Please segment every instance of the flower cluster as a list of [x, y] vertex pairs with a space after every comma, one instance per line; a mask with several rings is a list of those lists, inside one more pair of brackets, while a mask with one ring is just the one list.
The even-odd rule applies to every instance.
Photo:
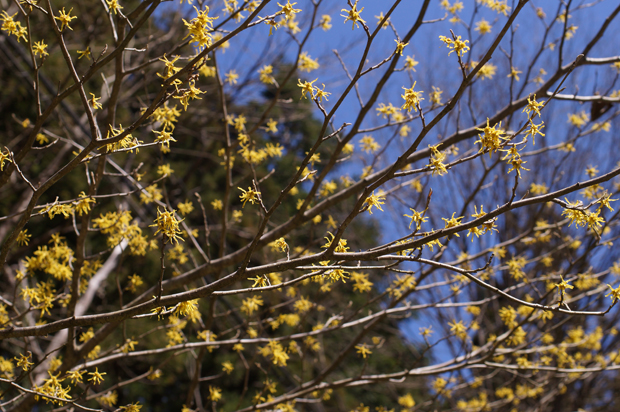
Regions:
[[401, 108], [410, 112], [412, 108], [416, 112], [417, 112], [420, 101], [425, 99], [420, 97], [423, 92], [421, 91], [414, 91], [414, 88], [417, 82], [414, 82], [411, 88], [408, 89], [404, 87], [402, 88], [405, 90], [405, 94], [400, 96], [406, 101]]
[[456, 52], [459, 57], [462, 57], [464, 53], [466, 53], [471, 48], [466, 44], [470, 41], [466, 40], [461, 40], [461, 36], [456, 36], [453, 40], [447, 37], [442, 35], [438, 38], [445, 43], [447, 47], [451, 50], [449, 53]]
[[164, 234], [165, 242], [174, 242], [178, 243], [178, 239], [183, 240], [181, 236], [179, 236], [181, 233], [179, 226], [180, 221], [176, 219], [175, 210], [162, 212], [158, 207], [157, 213], [157, 217], [154, 224], [149, 226], [158, 228], [154, 235], [156, 235], [160, 232]]
[[200, 49], [211, 46], [213, 38], [210, 33], [213, 31], [213, 21], [219, 17], [212, 17], [208, 16], [209, 12], [209, 7], [206, 5], [204, 10], [200, 10], [194, 6], [197, 16], [188, 22], [183, 19], [183, 21], [190, 33], [184, 38], [191, 37], [191, 43], [197, 43]]

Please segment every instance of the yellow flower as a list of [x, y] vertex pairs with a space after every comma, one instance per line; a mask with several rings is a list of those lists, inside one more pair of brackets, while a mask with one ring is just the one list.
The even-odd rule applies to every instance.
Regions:
[[160, 201], [163, 197], [161, 190], [154, 184], [145, 188], [140, 194], [140, 202], [148, 205], [154, 201]]
[[90, 47], [88, 47], [84, 50], [77, 50], [78, 55], [79, 55], [78, 59], [82, 59], [80, 58], [85, 57], [89, 60], [90, 60], [91, 52]]
[[25, 371], [28, 371], [33, 364], [34, 366], [34, 362], [30, 362], [31, 356], [31, 352], [27, 352], [28, 355], [26, 357], [25, 355], [20, 353], [18, 358], [17, 356], [13, 358], [17, 361], [17, 366], [22, 368], [24, 372]]
[[241, 222], [241, 219], [243, 215], [243, 212], [238, 210], [234, 210], [232, 213], [232, 220], [235, 222]]
[[300, 29], [297, 21], [296, 21], [294, 16], [284, 22], [280, 22], [286, 24], [286, 26], [290, 31], [292, 34], [296, 34], [300, 32], [301, 32], [301, 27]]
[[73, 212], [73, 207], [69, 204], [58, 204], [56, 199], [56, 202], [42, 213], [48, 213], [49, 219], [53, 219], [57, 215], [62, 214], [66, 218], [70, 217]]
[[78, 213], [81, 216], [91, 211], [91, 204], [95, 204], [96, 202], [93, 198], [86, 196], [85, 192], [81, 191], [79, 195], [79, 199], [76, 205], [75, 204], [75, 209]]
[[161, 176], [165, 175], [169, 176], [173, 174], [175, 170], [171, 169], [170, 164], [164, 164], [166, 165], [162, 165], [158, 166], [157, 173]]
[[365, 343], [360, 345], [356, 345], [355, 348], [356, 349], [358, 354], [360, 355], [365, 359], [368, 355], [372, 353], [372, 352]]
[[244, 348], [242, 344], [238, 343], [238, 344], [233, 345], [232, 350], [235, 351], [240, 352], [244, 350]]
[[93, 382], [96, 384], [103, 382], [104, 378], [103, 379], [103, 375], [107, 374], [105, 372], [101, 373], [98, 370], [98, 368], [96, 368], [95, 372], [89, 372], [88, 374], [92, 376], [87, 380]]
[[367, 153], [374, 153], [380, 149], [381, 147], [374, 139], [372, 136], [366, 135], [362, 137], [360, 141], [360, 145], [363, 151]]
[[275, 252], [278, 248], [281, 252], [285, 252], [289, 247], [284, 238], [280, 238], [275, 241], [269, 244], [271, 245]]
[[519, 74], [523, 73], [516, 68], [515, 67], [511, 67], [511, 72], [509, 73], [507, 77], [512, 77], [516, 80], [514, 81], [518, 81], [520, 80], [518, 74]]
[[403, 49], [410, 43], [402, 43], [395, 39], [394, 41], [397, 43], [395, 54], [402, 56], [402, 53]]
[[299, 70], [305, 72], [310, 72], [310, 71], [318, 69], [320, 66], [317, 59], [313, 59], [309, 56], [307, 52], [302, 52], [299, 56]]
[[444, 92], [438, 87], [432, 86], [433, 91], [430, 94], [430, 99], [431, 103], [439, 105], [441, 105], [441, 94]]
[[174, 314], [180, 316], [184, 316], [191, 315], [198, 311], [197, 307], [198, 305], [198, 299], [194, 299], [188, 301], [180, 302], [177, 306], [174, 311]]
[[176, 140], [172, 137], [172, 133], [168, 131], [165, 130], [159, 131], [154, 130], [153, 132], [158, 135], [155, 140], [155, 142], [160, 142], [162, 145], [162, 147], [170, 148], [170, 142], [176, 142]]
[[407, 56], [405, 60], [405, 69], [408, 70], [416, 71], [415, 68], [415, 67], [420, 63], [415, 60], [414, 56]]
[[212, 201], [211, 204], [214, 210], [222, 210], [223, 206], [223, 204], [222, 200], [218, 199], [216, 199]]
[[194, 207], [192, 203], [188, 198], [184, 203], [181, 203], [177, 204], [180, 213], [184, 216], [190, 213], [194, 210]]
[[16, 239], [16, 243], [21, 246], [28, 245], [30, 239], [32, 235], [28, 234], [27, 233], [27, 229], [20, 231]]
[[275, 84], [276, 82], [275, 78], [271, 75], [273, 72], [273, 66], [269, 65], [265, 65], [258, 71], [259, 73], [259, 78], [262, 83], [267, 84]]
[[447, 169], [445, 164], [442, 162], [446, 159], [446, 154], [438, 150], [438, 147], [440, 144], [432, 146], [430, 144], [429, 147], [432, 151], [429, 165], [432, 169], [431, 175], [439, 174], [441, 176], [447, 173]]
[[69, 25], [72, 20], [77, 18], [76, 16], [72, 16], [70, 15], [72, 10], [72, 7], [68, 13], [65, 12], [65, 8], [63, 7], [62, 11], [59, 12], [59, 16], [58, 17], [54, 16], [54, 19], [58, 20], [61, 24], [60, 32], [61, 31], [63, 31], [65, 27], [67, 27], [71, 30], [73, 30]]
[[241, 308], [241, 311], [248, 316], [253, 314], [254, 312], [258, 310], [260, 306], [263, 306], [264, 302], [260, 296], [253, 296], [243, 300]]
[[[443, 219], [445, 223], [445, 229], [451, 228], [457, 226], [461, 224], [461, 220], [465, 217], [464, 216], [458, 217], [455, 218], [456, 211], [455, 213], [454, 211], [450, 219], [442, 218]], [[458, 237], [458, 232], [454, 234]]]
[[66, 372], [66, 376], [67, 378], [71, 379], [71, 383], [74, 385], [77, 383], [82, 383], [82, 378], [83, 376], [86, 372], [86, 370], [74, 370]]
[[260, 201], [260, 197], [261, 193], [256, 191], [250, 187], [249, 186], [247, 191], [239, 187], [237, 188], [243, 192], [240, 196], [240, 199], [243, 203], [243, 207], [245, 206], [246, 202], [250, 202], [251, 204], [255, 204]]
[[322, 99], [325, 98], [327, 102], [327, 96], [328, 96], [332, 93], [328, 92], [326, 92], [324, 91], [325, 87], [325, 84], [322, 84], [323, 88], [321, 89], [318, 88], [318, 86], [315, 86], [314, 89], [315, 94], [314, 97], [316, 99], [320, 101], [318, 102], [322, 102]]
[[101, 99], [101, 97], [97, 98], [93, 93], [88, 93], [91, 95], [91, 99], [89, 101], [93, 109], [101, 109], [102, 107], [102, 105], [97, 101]]
[[281, 10], [277, 13], [280, 14], [285, 14], [286, 18], [289, 19], [295, 16], [293, 15], [302, 11], [301, 9], [294, 9], [293, 6], [298, 3], [290, 3], [290, 0], [287, 0], [287, 3], [284, 5], [279, 4], [281, 3], [277, 3], [281, 8]]
[[319, 24], [320, 27], [325, 31], [329, 30], [332, 27], [331, 22], [331, 16], [327, 15], [322, 15]]
[[177, 220], [174, 214], [175, 210], [169, 211], [161, 212], [158, 207], [158, 215], [153, 225], [150, 225], [150, 227], [157, 227], [156, 235], [161, 231], [165, 236], [165, 241], [170, 241], [178, 243], [178, 239], [184, 240], [179, 236], [181, 232], [179, 228], [179, 224], [182, 220], [181, 221]]
[[[340, 253], [347, 253], [348, 249], [351, 247], [347, 247], [347, 240], [341, 238], [338, 243], [338, 245], [334, 250], [335, 252]], [[327, 241], [327, 243], [321, 247], [324, 248], [329, 248], [335, 238], [335, 237], [332, 233], [328, 231], [327, 233], [331, 236], [331, 240], [328, 236], [324, 237]]]
[[5, 161], [11, 163], [12, 163], [11, 154], [11, 153], [7, 147], [4, 148], [8, 151], [5, 153], [3, 153], [1, 149], [0, 152], [0, 171], [3, 171]]
[[46, 51], [48, 46], [48, 45], [43, 42], [44, 41], [38, 41], [40, 42], [35, 42], [33, 45], [33, 53], [41, 58], [48, 55], [50, 54]]
[[607, 193], [604, 196], [596, 202], [594, 203], [599, 203], [599, 206], [598, 211], [602, 210], [603, 207], [607, 207], [609, 210], [613, 212], [615, 210], [611, 207], [610, 202], [618, 200], [616, 199], [611, 199], [611, 195]]
[[271, 357], [273, 364], [279, 366], [286, 366], [289, 357], [280, 343], [277, 341], [270, 340], [267, 346], [258, 349], [264, 357]]
[[126, 412], [140, 412], [142, 405], [139, 404], [139, 402], [134, 403], [136, 404], [129, 404], [125, 406], [121, 406], [120, 409]]
[[601, 228], [601, 224], [604, 220], [599, 214], [602, 208], [600, 208], [594, 212], [590, 212], [586, 210], [581, 209], [582, 204], [580, 201], [572, 203], [566, 200], [567, 205], [562, 213], [562, 216], [567, 216], [571, 221], [570, 226], [573, 222], [577, 226], [586, 226], [586, 225], [596, 231]]
[[229, 84], [237, 84], [237, 81], [239, 77], [235, 70], [230, 70], [229, 72], [225, 74], [225, 81]]
[[527, 135], [531, 135], [533, 139], [533, 143], [535, 144], [535, 138], [536, 134], [540, 134], [542, 136], [546, 136], [540, 131], [544, 126], [544, 122], [541, 122], [541, 124], [537, 125], [532, 121], [531, 120], [529, 129], [525, 133], [527, 137]]
[[307, 93], [310, 93], [311, 98], [314, 99], [315, 97], [315, 92], [313, 84], [315, 82], [319, 79], [318, 78], [310, 82], [306, 81], [302, 83], [301, 79], [298, 79], [298, 85], [302, 90], [302, 96], [300, 97], [307, 98]]
[[212, 22], [219, 17], [208, 17], [209, 9], [207, 5], [204, 10], [199, 10], [195, 7], [194, 7], [197, 13], [197, 17], [193, 18], [189, 23], [183, 19], [184, 23], [188, 29], [189, 33], [186, 37], [192, 37], [191, 43], [198, 43], [199, 48], [209, 47], [214, 39], [210, 33], [213, 29]]
[[516, 322], [517, 316], [517, 311], [511, 306], [508, 306], [500, 308], [499, 313], [500, 318], [505, 325], [509, 328], [514, 328], [519, 324]]
[[415, 210], [411, 208], [409, 209], [412, 211], [412, 215], [404, 215], [402, 216], [411, 218], [411, 221], [409, 225], [410, 230], [411, 226], [415, 221], [416, 225], [417, 229], [421, 223], [425, 223], [428, 219], [424, 217], [424, 212], [420, 213]]
[[[490, 158], [492, 153], [497, 151], [501, 146], [502, 140], [510, 140], [503, 136], [503, 132], [501, 128], [501, 122], [497, 124], [490, 128], [489, 121], [487, 117], [487, 123], [486, 127], [482, 128], [477, 128], [475, 129], [485, 133], [478, 136], [481, 138], [474, 143], [481, 143], [482, 146], [479, 152], [481, 153], [488, 148]], [[499, 127], [499, 129], [495, 128]]]
[[[476, 77], [479, 77], [483, 79], [492, 79], [495, 74], [496, 74], [497, 66], [496, 66], [489, 62], [488, 62], [483, 66], [482, 66], [476, 74]], [[478, 62], [472, 60], [471, 64], [472, 68], [476, 68], [478, 66]]]
[[230, 375], [234, 369], [234, 367], [232, 363], [228, 361], [226, 361], [222, 363], [223, 369], [222, 369], [226, 374]]
[[[377, 20], [377, 25], [381, 24], [381, 23], [385, 17], [382, 11], [380, 14], [375, 16], [375, 17]], [[388, 17], [384, 23], [383, 22], [382, 29], [386, 30], [389, 26], [390, 19]]]
[[279, 24], [280, 23], [273, 19], [267, 19], [269, 20], [265, 20], [264, 23], [270, 26], [269, 35], [270, 36], [272, 35], [274, 27], [277, 31]]
[[564, 280], [562, 276], [561, 277], [561, 282], [554, 285], [559, 289], [562, 296], [564, 295], [565, 289], [573, 289], [574, 287]]
[[277, 126], [278, 122], [277, 121], [273, 119], [269, 119], [268, 123], [267, 121], [267, 126], [263, 128], [265, 131], [273, 133], [277, 133], [278, 131]]
[[523, 329], [520, 325], [506, 341], [509, 345], [516, 346], [523, 343], [524, 342], [526, 337], [526, 333], [524, 329]]
[[512, 167], [508, 170], [508, 174], [509, 173], [514, 170], [517, 174], [517, 176], [521, 177], [521, 169], [528, 171], [530, 169], [524, 168], [523, 164], [528, 162], [522, 161], [520, 154], [516, 145], [512, 145], [509, 149], [499, 149], [507, 153], [502, 159], [507, 161]]
[[589, 121], [589, 116], [583, 111], [579, 113], [568, 114], [568, 122], [577, 127], [580, 128], [584, 125]]
[[545, 103], [544, 102], [540, 102], [540, 103], [536, 101], [536, 94], [532, 95], [534, 96], [528, 96], [528, 105], [524, 108], [522, 112], [527, 112], [528, 116], [529, 115], [533, 112], [539, 116], [539, 117], [541, 116], [540, 109], [540, 108], [544, 107]]
[[461, 36], [457, 36], [456, 39], [451, 39], [444, 36], [439, 36], [439, 39], [444, 42], [449, 49], [451, 49], [449, 56], [452, 52], [456, 51], [458, 56], [460, 57], [470, 49], [467, 45], [468, 40], [461, 41]]
[[99, 403], [103, 405], [103, 406], [112, 407], [117, 403], [118, 395], [116, 391], [110, 391], [105, 394], [97, 397], [96, 399]]
[[421, 327], [419, 328], [420, 334], [421, 335], [426, 338], [426, 337], [430, 336], [433, 332], [432, 327], [432, 325], [428, 327]]
[[417, 82], [414, 82], [411, 88], [408, 89], [404, 87], [401, 87], [405, 90], [405, 94], [400, 96], [405, 100], [405, 104], [400, 108], [408, 110], [408, 112], [411, 112], [412, 107], [416, 113], [417, 111], [417, 106], [421, 100], [425, 100], [419, 96], [424, 92], [421, 91], [417, 92], [413, 90]]
[[463, 340], [468, 337], [467, 336], [467, 329], [462, 320], [458, 321], [457, 323], [455, 319], [454, 321], [449, 323], [451, 333]]
[[106, 0], [106, 2], [110, 10], [112, 10], [114, 13], [115, 14], [123, 8], [123, 7], [119, 5], [118, 0]]
[[572, 25], [570, 25], [570, 26], [566, 28], [565, 38], [566, 40], [570, 40], [574, 35], [574, 34], [578, 28], [578, 26]]
[[368, 210], [369, 214], [372, 214], [372, 208], [373, 206], [382, 211], [384, 210], [380, 206], [384, 204], [385, 197], [384, 197], [379, 194], [380, 195], [375, 195], [374, 192], [366, 198], [363, 203], [363, 205], [366, 205]]
[[132, 274], [128, 279], [128, 284], [125, 288], [125, 290], [127, 290], [133, 293], [137, 292], [136, 291], [136, 288], [140, 286], [144, 283], [142, 279], [139, 275], [135, 274]]
[[48, 137], [41, 133], [38, 133], [35, 138], [40, 145], [44, 145], [48, 143], [49, 143], [49, 141]]
[[[390, 116], [394, 116], [397, 112], [399, 110], [390, 103], [389, 102], [387, 106], [383, 103], [380, 103], [376, 109], [377, 113], [378, 116], [382, 116], [384, 119], [389, 117]], [[362, 138], [362, 142], [363, 140], [365, 138]]]
[[479, 20], [481, 21], [476, 22], [476, 25], [474, 30], [478, 32], [482, 35], [484, 35], [490, 33], [492, 29], [492, 27], [489, 23], [489, 22], [484, 19]]
[[342, 12], [347, 12], [347, 15], [342, 15], [340, 16], [345, 17], [345, 24], [348, 20], [352, 21], [352, 29], [353, 31], [355, 27], [359, 27], [358, 23], [359, 21], [363, 24], [367, 23], [360, 17], [360, 13], [363, 11], [364, 7], [362, 7], [358, 12], [357, 8], [357, 4], [359, 0], [356, 0], [351, 9], [352, 10], [341, 9]]
[[398, 398], [398, 404], [406, 408], [413, 408], [415, 405], [415, 401], [412, 396], [411, 394], [407, 394], [403, 396]]
[[608, 283], [608, 287], [610, 288], [610, 292], [604, 297], [610, 296], [612, 300], [612, 304], [615, 304], [618, 299], [620, 299], [620, 286], [615, 289], [610, 285]]

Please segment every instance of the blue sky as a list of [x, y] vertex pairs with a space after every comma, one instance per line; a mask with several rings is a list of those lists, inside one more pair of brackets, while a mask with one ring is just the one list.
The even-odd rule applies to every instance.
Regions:
[[[462, 78], [454, 53], [448, 57], [448, 50], [439, 39], [439, 35], [449, 36], [451, 30], [469, 40], [473, 49], [464, 57], [475, 61], [481, 58], [508, 18], [480, 6], [473, 1], [463, 1], [464, 9], [458, 16], [469, 26], [483, 18], [493, 25], [492, 33], [482, 37], [475, 33], [470, 37], [465, 26], [449, 22], [450, 15], [441, 21], [423, 25], [405, 49], [398, 67], [403, 67], [406, 56], [414, 56], [419, 63], [416, 72], [395, 73], [382, 92], [377, 103], [391, 103], [395, 106], [402, 105], [402, 89], [416, 82], [416, 90], [423, 90], [426, 104], [433, 85], [441, 87], [445, 102], [458, 87]], [[562, 25], [557, 23], [543, 44], [544, 25], [536, 15], [536, 7], [543, 7], [546, 14], [545, 22], [550, 25], [561, 2], [537, 0], [527, 4], [513, 25], [514, 33], [506, 36], [490, 62], [497, 66], [497, 73], [492, 80], [477, 80], [471, 99], [476, 103], [472, 116], [464, 116], [457, 122], [460, 128], [471, 127], [473, 115], [478, 123], [509, 103], [511, 86], [513, 97], [525, 97], [537, 87], [534, 83], [513, 82], [507, 75], [510, 71], [511, 62], [502, 51], [514, 50], [513, 66], [524, 72], [540, 45], [556, 41], [562, 35]], [[303, 50], [319, 61], [321, 68], [306, 75], [307, 80], [318, 78], [317, 84], [324, 83], [331, 96], [325, 107], [329, 111], [348, 83], [343, 70], [333, 50], [337, 50], [351, 73], [356, 69], [366, 41], [366, 35], [361, 28], [352, 29], [351, 22], [344, 23], [341, 9], [349, 9], [345, 1], [324, 1], [318, 15], [329, 14], [332, 18], [332, 29], [326, 32], [320, 29], [314, 31]], [[254, 65], [271, 63], [269, 59], [286, 47], [286, 55], [291, 62], [298, 50], [283, 27], [268, 37], [269, 26], [261, 25], [232, 40], [230, 50], [218, 54], [218, 63], [224, 72], [234, 69], [243, 76], [256, 76]], [[562, 64], [572, 61], [594, 36], [594, 32], [617, 5], [614, 1], [593, 2], [574, 1], [569, 23], [578, 27], [574, 37], [565, 43]], [[609, 65], [576, 69], [565, 83], [563, 93], [591, 94], [597, 91], [603, 93], [612, 88], [618, 89], [618, 77]], [[589, 106], [580, 107], [572, 102], [555, 101], [545, 109], [542, 119], [547, 126], [545, 138], [539, 137], [537, 148], [563, 141], [577, 133], [566, 121], [567, 113], [589, 110]], [[384, 232], [383, 241], [389, 241], [407, 234], [407, 219], [400, 217], [408, 210], [405, 204], [388, 199], [385, 209], [390, 216], [375, 214], [381, 221]], [[614, 145], [611, 133], [579, 141], [579, 148], [601, 154], [596, 159], [600, 172], [609, 171], [619, 159], [610, 155], [608, 148]], [[390, 18], [401, 38], [417, 18], [422, 1], [402, 1]], [[396, 46], [394, 33], [390, 28], [380, 31], [369, 53], [367, 66], [373, 65], [390, 55]], [[440, 208], [459, 196], [457, 180], [445, 175], [432, 182], [435, 205]], [[620, 25], [615, 23], [607, 30], [604, 40], [591, 51], [588, 57], [607, 57], [618, 53], [617, 45], [620, 38]], [[412, 133], [404, 139], [396, 138], [394, 146], [386, 151], [379, 163], [379, 167], [390, 164], [415, 137], [421, 126], [417, 119], [411, 123]], [[357, 8], [365, 7], [361, 15], [373, 31], [377, 23], [376, 16], [385, 11], [391, 2], [360, 0]], [[334, 120], [335, 125], [354, 121], [360, 107], [355, 94], [351, 93], [336, 113]], [[452, 114], [441, 122], [422, 144], [422, 149], [456, 130], [457, 120]], [[535, 72], [544, 67], [549, 74], [558, 64], [558, 52], [545, 49], [534, 66]], [[366, 76], [359, 83], [361, 97], [365, 100], [384, 71], [380, 68]], [[567, 167], [566, 174], [576, 179], [585, 177], [577, 169], [584, 170], [587, 160], [575, 156], [570, 158], [572, 167]], [[424, 20], [442, 20], [447, 12], [439, 6], [439, 0], [433, 0]], [[301, 39], [308, 27], [310, 1], [301, 1], [295, 6], [305, 11], [300, 15]], [[346, 173], [358, 176], [363, 162], [359, 159], [334, 172], [332, 179]], [[428, 322], [413, 321], [402, 326], [406, 335], [417, 340], [418, 326], [428, 326]], [[498, 242], [499, 237], [487, 237], [468, 246], [470, 253]], [[365, 119], [362, 128], [377, 126], [383, 121], [373, 110]], [[373, 137], [382, 145], [386, 144], [394, 129], [372, 133]], [[542, 177], [525, 172], [524, 186]], [[261, 15], [270, 14], [280, 9], [274, 1]], [[515, 117], [509, 128], [517, 129], [526, 119]], [[403, 196], [403, 203], [414, 202], [416, 194], [412, 193]], [[427, 122], [435, 115], [435, 111], [426, 113]], [[472, 146], [471, 142], [462, 146], [462, 151]], [[452, 257], [461, 249], [454, 248]], [[352, 141], [358, 143], [361, 134]], [[317, 109], [317, 119], [322, 116]], [[471, 19], [477, 7], [476, 17]], [[218, 2], [214, 9], [221, 8]]]

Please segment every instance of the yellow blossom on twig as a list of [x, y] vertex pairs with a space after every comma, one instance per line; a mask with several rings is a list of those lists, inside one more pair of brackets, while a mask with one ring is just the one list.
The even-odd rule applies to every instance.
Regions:
[[367, 23], [360, 17], [360, 13], [363, 11], [364, 7], [362, 7], [358, 12], [357, 8], [357, 4], [359, 0], [356, 0], [351, 9], [351, 10], [344, 9], [340, 10], [347, 13], [347, 15], [342, 15], [340, 16], [345, 17], [345, 24], [348, 20], [352, 21], [352, 29], [353, 31], [355, 27], [359, 27], [358, 24], [360, 22], [363, 24]]

